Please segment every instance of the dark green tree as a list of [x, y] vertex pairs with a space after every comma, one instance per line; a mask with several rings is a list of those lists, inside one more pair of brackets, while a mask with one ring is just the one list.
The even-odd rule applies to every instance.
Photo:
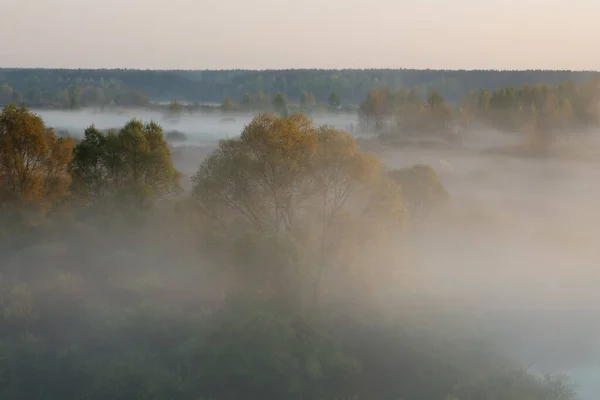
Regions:
[[69, 101], [69, 108], [73, 110], [76, 109], [80, 108], [81, 102], [81, 90], [78, 86], [74, 85], [72, 85], [69, 89], [68, 95]]
[[279, 92], [274, 96], [273, 101], [273, 106], [276, 112], [277, 113], [282, 116], [287, 116], [289, 113], [287, 105], [287, 100], [284, 94], [280, 92]]
[[340, 99], [337, 93], [333, 92], [331, 92], [328, 98], [328, 104], [329, 108], [334, 109], [335, 109], [339, 108], [341, 104]]
[[241, 105], [247, 108], [249, 108], [253, 106], [254, 104], [254, 96], [250, 93], [245, 93], [242, 98], [240, 102]]
[[175, 193], [180, 189], [179, 184], [180, 174], [173, 166], [169, 149], [160, 126], [153, 122], [145, 124], [138, 120], [132, 120], [117, 131], [101, 132], [92, 125], [85, 132], [84, 139], [75, 146], [70, 167], [73, 179], [73, 191], [81, 198], [91, 202], [117, 195], [130, 195], [140, 200], [152, 199]]

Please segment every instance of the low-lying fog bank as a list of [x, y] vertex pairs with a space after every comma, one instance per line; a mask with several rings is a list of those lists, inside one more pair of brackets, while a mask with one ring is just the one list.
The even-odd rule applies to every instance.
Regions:
[[391, 169], [416, 164], [428, 164], [436, 168], [444, 185], [451, 195], [454, 209], [453, 222], [435, 221], [417, 235], [412, 246], [427, 293], [457, 315], [470, 319], [474, 326], [487, 332], [487, 338], [534, 371], [569, 374], [580, 385], [582, 398], [591, 400], [600, 389], [600, 317], [600, 231], [600, 189], [597, 184], [597, 166], [589, 163], [515, 159], [505, 156], [466, 155], [451, 151], [418, 151], [413, 149], [386, 151], [381, 156]]
[[[166, 133], [175, 130], [185, 133], [188, 138], [188, 144], [202, 144], [211, 143], [219, 139], [239, 135], [244, 126], [250, 122], [257, 113], [243, 112], [222, 113], [218, 112], [189, 114], [183, 113], [173, 118], [162, 112], [140, 109], [131, 109], [119, 111], [103, 111], [85, 109], [76, 111], [40, 110], [31, 110], [43, 118], [47, 125], [53, 127], [58, 131], [63, 130], [68, 131], [74, 135], [83, 135], [84, 129], [93, 124], [99, 129], [108, 129], [122, 126], [133, 117], [145, 121], [154, 121], [161, 125]], [[348, 129], [357, 123], [357, 118], [351, 114], [340, 114], [327, 113], [314, 115], [313, 119], [317, 125], [327, 124], [342, 129]]]

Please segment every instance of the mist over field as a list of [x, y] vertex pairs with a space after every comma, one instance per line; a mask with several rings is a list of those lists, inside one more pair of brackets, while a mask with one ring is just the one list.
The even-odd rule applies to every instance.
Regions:
[[[487, 338], [535, 372], [568, 373], [579, 385], [582, 399], [594, 399], [600, 389], [600, 271], [598, 267], [600, 260], [600, 188], [596, 185], [599, 164], [579, 161], [565, 162], [553, 160], [487, 154], [486, 150], [515, 144], [519, 138], [481, 130], [477, 141], [468, 141], [470, 150], [427, 150], [411, 149], [384, 151], [381, 157], [392, 168], [415, 164], [435, 165], [458, 213], [464, 212], [464, 224], [440, 229], [440, 223], [434, 224], [420, 232], [414, 243], [416, 256], [424, 274], [428, 294], [445, 304], [452, 312], [472, 319], [473, 326], [487, 332]], [[581, 132], [581, 145], [596, 145], [600, 132]]]
[[[84, 129], [94, 123], [98, 129], [109, 129], [121, 126], [134, 117], [144, 121], [154, 121], [161, 125], [166, 133], [175, 130], [183, 132], [189, 137], [185, 144], [194, 144], [198, 145], [213, 144], [219, 139], [237, 136], [256, 114], [252, 112], [244, 112], [223, 114], [218, 112], [206, 113], [185, 114], [178, 115], [176, 119], [171, 118], [163, 112], [140, 109], [123, 110], [119, 112], [103, 111], [96, 111], [89, 109], [84, 109], [76, 111], [50, 110], [35, 110], [48, 124], [58, 130], [66, 130], [75, 135], [83, 135]], [[357, 120], [355, 115], [344, 115], [323, 113], [314, 117], [315, 124], [319, 125], [328, 124], [340, 129], [348, 129], [352, 124], [356, 126]]]
[[[437, 164], [444, 184], [453, 197], [453, 205], [465, 212], [463, 225], [439, 230], [439, 225], [423, 230], [415, 241], [415, 249], [430, 295], [438, 299], [459, 315], [469, 316], [476, 327], [487, 332], [487, 338], [498, 343], [506, 353], [518, 359], [534, 371], [569, 373], [580, 385], [582, 398], [593, 398], [599, 389], [600, 363], [600, 320], [597, 316], [600, 310], [600, 272], [597, 267], [600, 260], [600, 214], [597, 207], [600, 191], [594, 183], [597, 175], [595, 164], [513, 159], [502, 156], [489, 156], [407, 151], [393, 153], [382, 158], [390, 165], [411, 162]], [[452, 164], [452, 171], [439, 165], [440, 158]]]
[[529, 1], [413, 2], [286, 2], [236, 0], [225, 2], [1, 1], [0, 50], [0, 400], [600, 400], [600, 73], [594, 48], [600, 2]]
[[[521, 137], [483, 129], [471, 133], [463, 146], [444, 148], [372, 148], [388, 168], [393, 169], [419, 164], [432, 165], [452, 199], [452, 218], [432, 219], [411, 236], [406, 247], [417, 268], [410, 272], [415, 284], [409, 291], [403, 287], [389, 295], [389, 301], [401, 308], [415, 306], [421, 301], [438, 303], [450, 322], [440, 330], [461, 327], [454, 335], [479, 333], [505, 354], [515, 358], [532, 371], [542, 373], [567, 373], [578, 385], [582, 400], [595, 400], [600, 390], [600, 312], [600, 187], [598, 183], [598, 164], [592, 162], [555, 160], [492, 153], [494, 149], [517, 144]], [[83, 111], [43, 111], [37, 111], [49, 126], [79, 136], [90, 123], [101, 129], [119, 127], [132, 118], [160, 123], [166, 133], [175, 129], [185, 134], [188, 140], [174, 145], [174, 165], [188, 177], [193, 175], [204, 157], [215, 147], [218, 139], [236, 137], [253, 118], [253, 113], [234, 113], [224, 118], [223, 114], [183, 114], [176, 122], [159, 113], [139, 110], [122, 113]], [[354, 115], [326, 114], [314, 117], [315, 125], [328, 124], [340, 129], [347, 129], [358, 122]], [[600, 132], [579, 132], [580, 146], [597, 145]], [[373, 135], [360, 134], [366, 147]]]

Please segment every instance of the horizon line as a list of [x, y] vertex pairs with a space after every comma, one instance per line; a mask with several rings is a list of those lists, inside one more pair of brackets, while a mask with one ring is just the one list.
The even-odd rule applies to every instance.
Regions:
[[590, 69], [545, 69], [541, 68], [535, 69], [530, 68], [520, 69], [496, 69], [490, 68], [486, 69], [480, 68], [469, 69], [463, 68], [425, 68], [405, 67], [391, 68], [387, 67], [367, 68], [265, 68], [261, 69], [249, 68], [232, 68], [210, 69], [195, 69], [173, 68], [168, 69], [154, 68], [136, 68], [114, 67], [84, 67], [51, 67], [47, 66], [39, 67], [9, 66], [0, 66], [0, 70], [52, 70], [75, 71], [92, 71], [96, 70], [111, 71], [141, 71], [145, 72], [149, 71], [162, 72], [229, 72], [233, 71], [248, 72], [266, 72], [299, 71], [428, 71], [451, 72], [563, 72], [586, 73], [599, 73], [600, 70]]

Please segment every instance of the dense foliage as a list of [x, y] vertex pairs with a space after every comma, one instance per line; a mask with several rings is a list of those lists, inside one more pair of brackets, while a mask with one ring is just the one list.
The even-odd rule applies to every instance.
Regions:
[[[0, 115], [0, 189], [2, 194], [0, 236], [0, 398], [9, 400], [32, 399], [213, 399], [217, 400], [342, 399], [572, 400], [575, 394], [568, 381], [560, 377], [538, 377], [522, 370], [475, 341], [429, 328], [402, 304], [391, 303], [385, 295], [401, 290], [404, 260], [383, 250], [399, 248], [411, 213], [432, 213], [449, 198], [432, 170], [422, 166], [386, 173], [377, 157], [360, 152], [352, 135], [329, 127], [316, 127], [303, 115], [258, 115], [237, 138], [225, 140], [198, 168], [191, 193], [177, 196], [179, 175], [173, 167], [170, 152], [159, 125], [132, 120], [117, 131], [103, 133], [90, 126], [82, 140], [58, 139], [40, 118], [25, 109], [7, 105]], [[420, 303], [419, 313], [435, 312], [435, 307]]]
[[159, 197], [175, 192], [178, 188], [179, 173], [173, 168], [167, 143], [163, 138], [162, 128], [155, 123], [144, 124], [137, 120], [132, 120], [117, 132], [113, 131], [104, 134], [92, 126], [85, 130], [84, 137], [75, 147], [71, 164], [71, 170], [73, 178], [73, 191], [81, 197], [87, 198], [93, 201], [103, 197], [128, 194], [137, 197]]

